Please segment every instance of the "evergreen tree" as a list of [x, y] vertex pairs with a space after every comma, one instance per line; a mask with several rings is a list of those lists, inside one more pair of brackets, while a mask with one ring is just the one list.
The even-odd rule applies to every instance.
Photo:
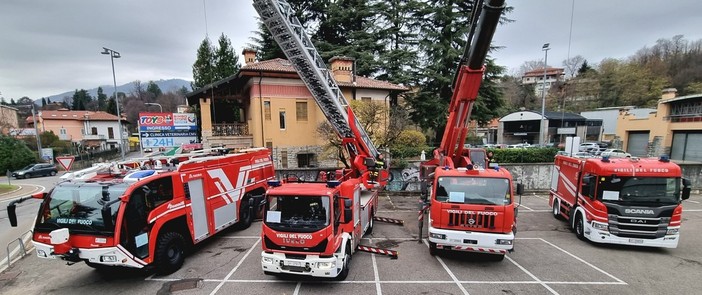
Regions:
[[588, 65], [587, 60], [584, 60], [577, 72], [578, 74], [579, 75], [584, 74], [593, 69]]
[[153, 81], [149, 81], [146, 91], [147, 92], [148, 100], [151, 102], [155, 101], [158, 97], [159, 97], [164, 94], [163, 93], [159, 86]]
[[115, 100], [114, 96], [110, 96], [110, 97], [107, 102], [105, 110], [107, 112], [114, 115], [117, 115], [117, 112]]
[[91, 100], [92, 102], [92, 98], [85, 89], [76, 90], [78, 89], [76, 89], [72, 98], [72, 109], [75, 110], [86, 110], [86, 107]]
[[98, 87], [97, 94], [97, 102], [98, 110], [101, 111], [105, 111], [107, 106], [107, 96], [104, 92], [102, 88], [103, 87]]
[[10, 105], [16, 105], [16, 103], [14, 99], [15, 98], [11, 98]]
[[216, 49], [214, 59], [214, 80], [217, 81], [228, 77], [235, 74], [239, 71], [240, 66], [238, 60], [238, 54], [235, 53], [233, 48], [229, 39], [226, 35], [222, 34], [218, 40], [218, 46]]
[[258, 31], [254, 31], [254, 36], [249, 38], [250, 42], [246, 45], [256, 50], [256, 58], [259, 60], [268, 60], [278, 58], [286, 59], [285, 55], [278, 44], [275, 41], [270, 32], [267, 28], [264, 23], [259, 20], [258, 23]]
[[46, 106], [47, 104], [46, 98], [42, 98], [42, 107]]
[[418, 80], [418, 74], [419, 60], [416, 46], [418, 41], [417, 34], [420, 24], [416, 15], [421, 6], [419, 0], [392, 0], [385, 2], [379, 2], [377, 11], [382, 15], [380, 35], [382, 37], [381, 44], [385, 44], [385, 49], [379, 54], [379, 62], [382, 66], [383, 72], [377, 76], [378, 79], [400, 84], [408, 85], [412, 82]]
[[47, 104], [51, 104], [52, 103], [50, 99], [51, 98], [47, 98]]
[[214, 62], [215, 56], [214, 49], [211, 44], [209, 38], [206, 37], [202, 42], [197, 51], [197, 58], [195, 62], [192, 67], [193, 71], [193, 77], [194, 81], [191, 83], [191, 87], [194, 91], [210, 83], [214, 82]]
[[187, 88], [186, 86], [182, 86], [181, 88], [176, 91], [183, 96], [184, 96], [188, 93], [190, 92]]

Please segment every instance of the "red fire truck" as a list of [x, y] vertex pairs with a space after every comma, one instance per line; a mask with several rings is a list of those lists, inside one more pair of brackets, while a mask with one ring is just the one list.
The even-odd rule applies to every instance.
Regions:
[[555, 218], [567, 220], [579, 239], [600, 243], [604, 243], [673, 248], [677, 247], [681, 222], [682, 208], [681, 201], [690, 197], [690, 181], [681, 177], [681, 168], [663, 155], [660, 159], [652, 158], [582, 158], [560, 155], [555, 158], [555, 168], [552, 175], [549, 203], [553, 209], [552, 213]]
[[[472, 106], [476, 99], [485, 69], [484, 62], [496, 27], [505, 5], [504, 0], [490, 0], [485, 3], [478, 1], [471, 15], [472, 23], [469, 41], [455, 77], [453, 93], [449, 107], [449, 115], [440, 147], [433, 152], [434, 158], [420, 164], [420, 173], [422, 180], [422, 197], [425, 204], [420, 213], [420, 243], [421, 241], [424, 211], [429, 211], [428, 238], [430, 252], [433, 256], [439, 250], [454, 250], [486, 253], [498, 260], [502, 260], [507, 252], [512, 250], [516, 226], [517, 209], [513, 197], [513, 182], [511, 174], [505, 169], [488, 167], [485, 149], [465, 149], [464, 144], [468, 129]], [[522, 184], [517, 186], [517, 193], [522, 194]]]
[[185, 250], [233, 224], [244, 229], [250, 225], [267, 187], [267, 183], [274, 175], [270, 152], [267, 148], [246, 149], [233, 154], [192, 158], [172, 165], [162, 165], [161, 169], [131, 170], [120, 168], [126, 166], [116, 163], [90, 168], [82, 173], [74, 173], [72, 179], [59, 183], [49, 193], [41, 193], [12, 202], [8, 207], [8, 214], [12, 225], [16, 226], [15, 204], [31, 198], [43, 199], [34, 228], [33, 242], [39, 257], [65, 260], [71, 263], [84, 261], [91, 267], [104, 269], [116, 266], [139, 268], [154, 266], [160, 273], [169, 273], [179, 269], [184, 262]]
[[263, 271], [267, 274], [283, 273], [343, 279], [347, 276], [352, 253], [357, 250], [369, 250], [396, 256], [397, 252], [358, 245], [362, 236], [371, 231], [378, 202], [378, 191], [383, 189], [389, 175], [384, 163], [379, 163], [380, 155], [365, 131], [358, 122], [330, 72], [312, 44], [288, 3], [282, 0], [255, 0], [254, 5], [261, 18], [312, 94], [320, 108], [336, 132], [340, 136], [350, 164], [349, 168], [337, 171], [324, 182], [314, 183], [272, 182], [266, 194], [266, 212], [263, 225], [262, 264]]

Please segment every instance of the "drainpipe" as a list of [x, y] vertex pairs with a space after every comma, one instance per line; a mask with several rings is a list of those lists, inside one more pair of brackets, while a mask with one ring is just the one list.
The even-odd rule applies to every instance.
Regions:
[[261, 84], [262, 80], [262, 71], [259, 71], [259, 80], [258, 84], [259, 96], [259, 100], [261, 111], [261, 125], [262, 147], [265, 147], [265, 140], [264, 123], [265, 119], [264, 116], [264, 112], [262, 96], [262, 88]]

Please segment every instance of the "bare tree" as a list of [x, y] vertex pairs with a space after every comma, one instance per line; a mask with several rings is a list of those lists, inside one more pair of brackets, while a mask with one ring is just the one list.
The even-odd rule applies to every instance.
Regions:
[[521, 77], [527, 72], [544, 67], [544, 61], [542, 60], [532, 60], [530, 61], [525, 61], [520, 67], [517, 73], [516, 73], [518, 77]]
[[577, 55], [573, 57], [568, 58], [570, 59], [563, 60], [563, 65], [565, 69], [566, 75], [568, 77], [573, 78], [582, 64], [585, 60], [585, 58], [580, 55]]

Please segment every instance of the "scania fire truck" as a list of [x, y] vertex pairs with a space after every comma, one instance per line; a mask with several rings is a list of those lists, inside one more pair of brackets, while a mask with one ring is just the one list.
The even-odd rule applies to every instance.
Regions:
[[[367, 134], [361, 127], [331, 74], [287, 2], [280, 0], [254, 0], [254, 5], [262, 20], [304, 82], [329, 122], [340, 137], [350, 166], [326, 177], [327, 181], [318, 183], [272, 182], [266, 194], [266, 210], [262, 234], [262, 269], [267, 274], [283, 273], [343, 279], [347, 276], [352, 255], [358, 248], [361, 237], [372, 230], [374, 217], [378, 202], [378, 191], [384, 188], [389, 174], [384, 163], [379, 163], [380, 155]], [[393, 251], [378, 249], [385, 253]]]
[[657, 247], [676, 248], [679, 242], [682, 210], [681, 200], [689, 199], [690, 189], [690, 181], [681, 177], [681, 168], [664, 156], [660, 158], [582, 158], [560, 155], [555, 158], [555, 165], [552, 176], [549, 201], [554, 218], [567, 220], [579, 239], [600, 243], [605, 243]]
[[[488, 167], [485, 149], [465, 149], [464, 144], [468, 130], [472, 106], [478, 96], [478, 92], [485, 69], [484, 63], [495, 30], [505, 5], [505, 0], [474, 1], [468, 43], [454, 78], [453, 92], [449, 106], [449, 114], [440, 147], [434, 151], [433, 158], [420, 164], [420, 173], [424, 206], [420, 211], [420, 243], [421, 239], [424, 211], [429, 210], [428, 235], [429, 252], [433, 255], [440, 250], [452, 250], [476, 252], [491, 254], [497, 260], [502, 260], [507, 252], [512, 250], [516, 226], [517, 211], [513, 191], [514, 184], [509, 171], [496, 167]], [[521, 195], [522, 187], [520, 183], [517, 187], [517, 192]]]
[[233, 225], [244, 228], [250, 225], [267, 187], [267, 182], [275, 177], [270, 152], [265, 148], [255, 148], [224, 155], [193, 157], [187, 160], [181, 155], [178, 159], [156, 169], [128, 169], [125, 163], [104, 164], [74, 172], [68, 180], [58, 183], [51, 191], [19, 199], [8, 206], [8, 214], [13, 227], [17, 222], [15, 212], [16, 204], [31, 198], [43, 199], [33, 230], [33, 243], [40, 258], [62, 259], [71, 263], [85, 261], [89, 266], [100, 269], [108, 269], [115, 266], [137, 268], [153, 266], [161, 273], [170, 273], [180, 268], [184, 260], [185, 252], [192, 246]]

